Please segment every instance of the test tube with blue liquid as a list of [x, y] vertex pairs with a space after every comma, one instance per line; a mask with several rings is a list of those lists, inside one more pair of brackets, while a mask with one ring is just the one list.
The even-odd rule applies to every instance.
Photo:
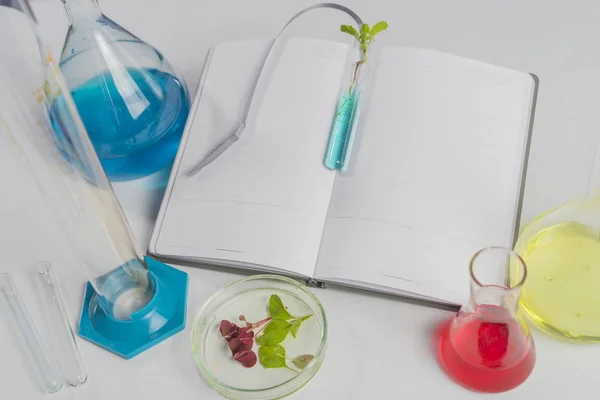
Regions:
[[[325, 166], [332, 170], [344, 170], [347, 166], [354, 134], [357, 118], [360, 95], [362, 88], [362, 79], [367, 64], [360, 58], [352, 62], [351, 81], [348, 86], [343, 86], [340, 95], [340, 99], [337, 105], [324, 160]], [[358, 52], [363, 52], [357, 46], [349, 57], [353, 57]]]
[[340, 31], [351, 36], [355, 39], [355, 50], [351, 57], [358, 53], [357, 57], [352, 60], [352, 68], [350, 82], [347, 89], [343, 86], [340, 100], [338, 104], [331, 131], [324, 161], [325, 166], [332, 170], [347, 170], [357, 125], [359, 120], [360, 110], [359, 104], [367, 68], [367, 52], [371, 53], [370, 48], [375, 36], [389, 27], [386, 21], [380, 21], [372, 26], [368, 24], [360, 22], [358, 27], [351, 25], [341, 25]]

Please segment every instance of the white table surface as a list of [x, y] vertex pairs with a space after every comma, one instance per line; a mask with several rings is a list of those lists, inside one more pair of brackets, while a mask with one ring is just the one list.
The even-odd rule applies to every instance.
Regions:
[[[600, 2], [577, 0], [354, 0], [344, 1], [369, 21], [385, 18], [392, 26], [379, 43], [438, 49], [537, 74], [541, 81], [525, 196], [522, 222], [526, 222], [540, 212], [585, 191], [594, 159], [600, 125], [600, 102], [596, 92], [600, 86]], [[332, 288], [316, 291], [327, 311], [330, 325], [329, 347], [323, 368], [308, 385], [290, 399], [331, 399], [436, 398], [459, 399], [484, 398], [451, 382], [438, 368], [432, 345], [432, 331], [452, 313], [371, 294]], [[7, 326], [5, 317], [0, 315], [0, 400], [63, 399], [107, 400], [112, 399], [221, 399], [203, 380], [196, 369], [191, 355], [190, 334], [193, 318], [206, 298], [217, 289], [240, 275], [197, 268], [184, 268], [190, 279], [186, 330], [127, 362], [84, 341], [79, 341], [89, 372], [89, 382], [80, 389], [66, 388], [56, 395], [44, 395], [37, 386], [24, 355]], [[284, 21], [302, 7], [313, 3], [308, 0], [239, 0], [217, 1], [195, 0], [101, 0], [105, 13], [164, 52], [167, 58], [181, 70], [192, 92], [196, 86], [208, 46], [222, 40], [273, 36]], [[57, 235], [48, 212], [24, 171], [3, 168], [0, 177], [2, 192], [0, 219], [0, 253], [4, 258], [0, 271], [11, 271], [33, 315], [40, 315], [29, 268], [40, 259], [52, 259], [64, 283], [73, 321], [76, 325], [86, 276], [76, 268], [63, 238]], [[547, 399], [570, 398], [577, 394], [596, 399], [600, 384], [598, 377], [599, 346], [566, 344], [552, 339], [533, 328], [538, 357], [534, 372], [521, 387], [496, 397], [508, 399]], [[161, 198], [160, 191], [148, 189], [147, 182], [141, 181], [114, 185], [140, 245], [146, 247]], [[35, 0], [34, 6], [46, 37], [58, 54], [67, 27], [60, 0]]]

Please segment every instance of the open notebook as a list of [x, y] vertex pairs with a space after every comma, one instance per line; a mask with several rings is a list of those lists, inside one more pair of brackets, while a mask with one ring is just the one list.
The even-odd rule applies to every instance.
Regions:
[[240, 140], [197, 174], [189, 177], [188, 170], [238, 126], [248, 95], [268, 45], [261, 41], [228, 42], [217, 45], [209, 54], [185, 132], [158, 217], [148, 252], [164, 260], [193, 262], [279, 273], [446, 303], [462, 303], [468, 296], [468, 261], [479, 248], [494, 245], [512, 247], [517, 224], [537, 85], [532, 75], [438, 52], [411, 48], [384, 48], [372, 63], [361, 103], [361, 115], [349, 168], [341, 173], [324, 168], [323, 158], [341, 87], [350, 47], [340, 43], [315, 39], [290, 39], [281, 50], [263, 95], [252, 105], [250, 122]]

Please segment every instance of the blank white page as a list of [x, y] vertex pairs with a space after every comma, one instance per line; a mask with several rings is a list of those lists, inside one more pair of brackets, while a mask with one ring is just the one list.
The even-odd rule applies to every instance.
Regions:
[[438, 52], [406, 48], [389, 48], [384, 50], [374, 71], [369, 103], [363, 112], [358, 139], [348, 172], [337, 177], [316, 274], [316, 278], [365, 282], [459, 303], [468, 295], [468, 264], [471, 256], [481, 247], [494, 245], [512, 247], [518, 211], [535, 86], [533, 76]]
[[290, 39], [282, 50], [265, 92], [252, 107], [250, 122], [240, 139], [212, 163], [190, 178], [187, 173], [214, 145], [235, 131], [241, 119], [247, 96], [266, 50], [266, 42], [238, 42], [221, 44], [215, 47], [204, 80], [195, 114], [191, 116], [180, 152], [174, 183], [168, 188], [153, 238], [155, 253], [167, 257], [178, 257], [228, 265], [265, 266], [307, 276], [313, 275], [335, 174], [325, 168], [322, 161], [339, 91], [348, 49], [345, 44], [313, 39]]

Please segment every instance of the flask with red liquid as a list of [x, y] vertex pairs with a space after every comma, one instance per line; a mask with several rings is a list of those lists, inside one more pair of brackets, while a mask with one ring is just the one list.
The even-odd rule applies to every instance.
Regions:
[[[470, 300], [460, 310], [441, 335], [438, 351], [438, 359], [443, 369], [452, 379], [471, 390], [492, 393], [507, 391], [518, 386], [526, 380], [532, 371], [535, 363], [535, 347], [524, 317], [518, 308], [521, 290], [527, 274], [525, 263], [517, 254], [510, 250], [498, 247], [490, 247], [481, 250], [474, 255], [470, 263]], [[511, 266], [513, 271], [520, 271], [519, 279], [509, 279], [509, 270]]]

